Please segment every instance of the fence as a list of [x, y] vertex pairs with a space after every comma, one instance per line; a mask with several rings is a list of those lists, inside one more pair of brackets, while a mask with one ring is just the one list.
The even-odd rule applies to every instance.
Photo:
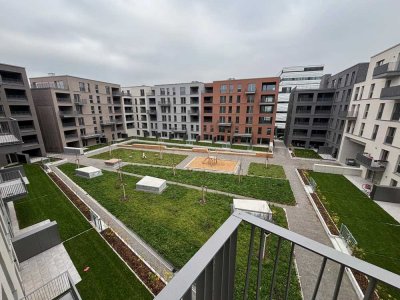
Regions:
[[317, 184], [313, 178], [311, 177], [309, 177], [309, 182], [312, 188], [313, 192], [316, 192], [317, 188]]
[[339, 235], [346, 243], [350, 251], [351, 250], [357, 245], [357, 242], [353, 235], [351, 233], [347, 226], [342, 223], [340, 229]]

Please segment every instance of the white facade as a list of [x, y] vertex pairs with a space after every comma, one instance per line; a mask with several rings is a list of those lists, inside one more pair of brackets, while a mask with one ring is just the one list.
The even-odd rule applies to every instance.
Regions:
[[362, 171], [362, 176], [378, 184], [385, 185], [400, 186], [400, 180], [400, 67], [400, 44], [395, 46], [372, 57], [370, 61], [367, 76], [365, 81], [354, 85], [351, 101], [344, 134], [339, 154], [339, 161], [343, 163], [349, 158], [356, 158], [358, 152]]
[[183, 83], [159, 85], [152, 87], [148, 86], [128, 87], [122, 88], [123, 91], [131, 94], [132, 102], [127, 99], [126, 102], [132, 104], [124, 104], [124, 108], [126, 128], [128, 136], [141, 136], [160, 137], [166, 139], [180, 139], [195, 140], [200, 137], [201, 103], [201, 94], [204, 89], [204, 84], [200, 82], [195, 81], [190, 83]]
[[291, 90], [295, 88], [300, 89], [315, 89], [319, 88], [322, 75], [323, 75], [324, 65], [314, 65], [312, 66], [303, 66], [287, 67], [283, 68], [280, 75], [280, 79], [278, 100], [276, 118], [277, 135], [283, 135], [286, 124], [287, 114], [289, 101]]

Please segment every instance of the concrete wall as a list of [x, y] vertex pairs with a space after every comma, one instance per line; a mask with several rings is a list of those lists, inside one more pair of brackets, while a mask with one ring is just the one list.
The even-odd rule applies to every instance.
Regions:
[[28, 232], [22, 234], [12, 239], [13, 246], [19, 261], [20, 262], [24, 261], [53, 247], [61, 243], [61, 240], [59, 234], [57, 222], [53, 221], [52, 222], [42, 225]]
[[318, 164], [314, 164], [313, 169], [313, 171], [317, 172], [326, 173], [337, 174], [344, 175], [361, 176], [361, 174], [362, 170], [360, 168], [348, 167], [340, 166], [326, 165]]

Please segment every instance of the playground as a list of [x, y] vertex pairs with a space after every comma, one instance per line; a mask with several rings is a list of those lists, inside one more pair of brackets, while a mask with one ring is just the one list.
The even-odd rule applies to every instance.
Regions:
[[238, 160], [231, 160], [221, 159], [216, 155], [209, 155], [206, 157], [196, 157], [191, 160], [185, 167], [185, 169], [194, 170], [202, 170], [207, 171], [236, 174], [238, 171], [240, 164]]

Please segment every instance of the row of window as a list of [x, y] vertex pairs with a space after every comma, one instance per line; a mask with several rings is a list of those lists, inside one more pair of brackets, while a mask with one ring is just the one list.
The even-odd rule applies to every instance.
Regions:
[[[355, 82], [355, 76], [356, 72], [354, 70], [351, 74], [351, 78], [349, 73], [347, 73], [344, 80], [343, 81], [343, 77], [339, 77], [337, 81], [334, 78], [330, 83], [330, 87], [333, 88], [339, 88], [351, 85], [352, 84]], [[329, 82], [328, 85], [329, 87]]]
[[[230, 127], [218, 126], [218, 132], [221, 133], [231, 133], [231, 129], [232, 130]], [[214, 131], [214, 126], [210, 125], [212, 126], [203, 125], [203, 131], [213, 133]], [[244, 133], [248, 134], [252, 134], [253, 132], [253, 127], [247, 126], [249, 127], [245, 127], [245, 129]], [[271, 135], [272, 131], [272, 128], [266, 128], [265, 130], [265, 134], [267, 135]], [[263, 135], [263, 127], [257, 127], [257, 134], [261, 135], [262, 133]], [[235, 126], [233, 130], [234, 133], [239, 133], [239, 127]]]
[[[218, 122], [221, 123], [232, 123], [232, 120], [235, 120], [234, 124], [239, 124], [240, 122], [240, 118], [241, 117], [237, 116], [233, 118], [232, 116], [221, 116], [218, 118]], [[273, 117], [262, 116], [258, 118], [258, 124], [265, 124], [265, 125], [274, 123], [273, 122]], [[254, 122], [253, 118], [252, 116], [248, 116], [245, 118], [246, 124], [253, 124]], [[203, 123], [212, 123], [213, 121], [212, 117], [204, 117], [203, 121], [205, 122]]]

